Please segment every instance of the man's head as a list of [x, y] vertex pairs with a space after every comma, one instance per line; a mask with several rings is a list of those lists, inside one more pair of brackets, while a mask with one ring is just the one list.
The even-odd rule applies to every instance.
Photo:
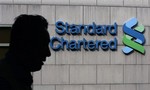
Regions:
[[47, 56], [50, 56], [51, 54], [49, 48], [50, 37], [48, 31], [47, 32], [48, 24], [48, 23], [45, 18], [39, 15], [21, 15], [17, 17], [12, 27], [11, 36], [9, 52], [11, 52], [16, 59], [16, 63], [17, 62], [22, 65], [26, 68], [31, 71], [35, 71], [40, 70], [42, 65], [43, 65], [43, 61], [45, 61]]

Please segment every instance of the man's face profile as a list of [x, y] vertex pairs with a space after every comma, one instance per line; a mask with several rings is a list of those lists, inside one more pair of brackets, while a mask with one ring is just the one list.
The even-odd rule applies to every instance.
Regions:
[[25, 67], [27, 70], [32, 71], [36, 71], [40, 70], [43, 64], [45, 64], [42, 62], [46, 61], [46, 57], [50, 56], [51, 55], [49, 47], [50, 37], [48, 31], [47, 32], [48, 23], [44, 17], [37, 15], [19, 15], [21, 16], [17, 17], [15, 22], [12, 27], [11, 35], [10, 48], [10, 52], [15, 56], [16, 62], [17, 62]]
[[27, 63], [26, 64], [30, 63], [28, 64], [32, 65], [30, 67], [31, 71], [36, 71], [40, 70], [42, 66], [46, 60], [46, 57], [49, 57], [51, 55], [49, 47], [49, 43], [50, 41], [48, 37], [47, 39], [43, 39], [43, 41], [38, 40], [40, 41], [36, 43], [35, 46], [33, 46], [31, 51], [29, 52], [31, 52], [29, 56], [30, 56], [28, 60], [30, 61]]

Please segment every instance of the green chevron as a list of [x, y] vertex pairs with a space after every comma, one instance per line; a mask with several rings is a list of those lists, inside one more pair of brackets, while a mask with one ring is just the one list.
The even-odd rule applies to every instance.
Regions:
[[136, 50], [143, 54], [145, 53], [144, 47], [141, 45], [130, 40], [131, 39], [129, 35], [124, 35], [123, 39], [123, 43]]

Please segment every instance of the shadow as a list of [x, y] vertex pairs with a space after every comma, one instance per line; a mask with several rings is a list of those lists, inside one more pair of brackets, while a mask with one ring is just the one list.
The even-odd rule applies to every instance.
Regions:
[[4, 59], [0, 61], [0, 90], [31, 90], [31, 86], [33, 82], [32, 76], [31, 73], [32, 72], [40, 70], [42, 66], [46, 60], [46, 56], [47, 57], [51, 55], [49, 47], [50, 38], [49, 34], [47, 30], [48, 26], [48, 24], [47, 20], [43, 17], [39, 15], [27, 15], [23, 14], [15, 18], [15, 21], [13, 25], [12, 24], [10, 39], [10, 45], [7, 54], [6, 54]]

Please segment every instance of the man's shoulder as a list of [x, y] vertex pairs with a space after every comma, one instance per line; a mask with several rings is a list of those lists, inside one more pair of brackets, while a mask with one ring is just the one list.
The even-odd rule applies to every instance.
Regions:
[[4, 72], [3, 69], [6, 69], [2, 67], [6, 65], [2, 65], [4, 64], [3, 61], [5, 59], [1, 59], [3, 60], [0, 60], [0, 90], [11, 90], [11, 86], [8, 80], [3, 77], [2, 73]]
[[5, 79], [1, 77], [0, 78], [0, 90], [11, 90], [11, 86], [9, 82]]

